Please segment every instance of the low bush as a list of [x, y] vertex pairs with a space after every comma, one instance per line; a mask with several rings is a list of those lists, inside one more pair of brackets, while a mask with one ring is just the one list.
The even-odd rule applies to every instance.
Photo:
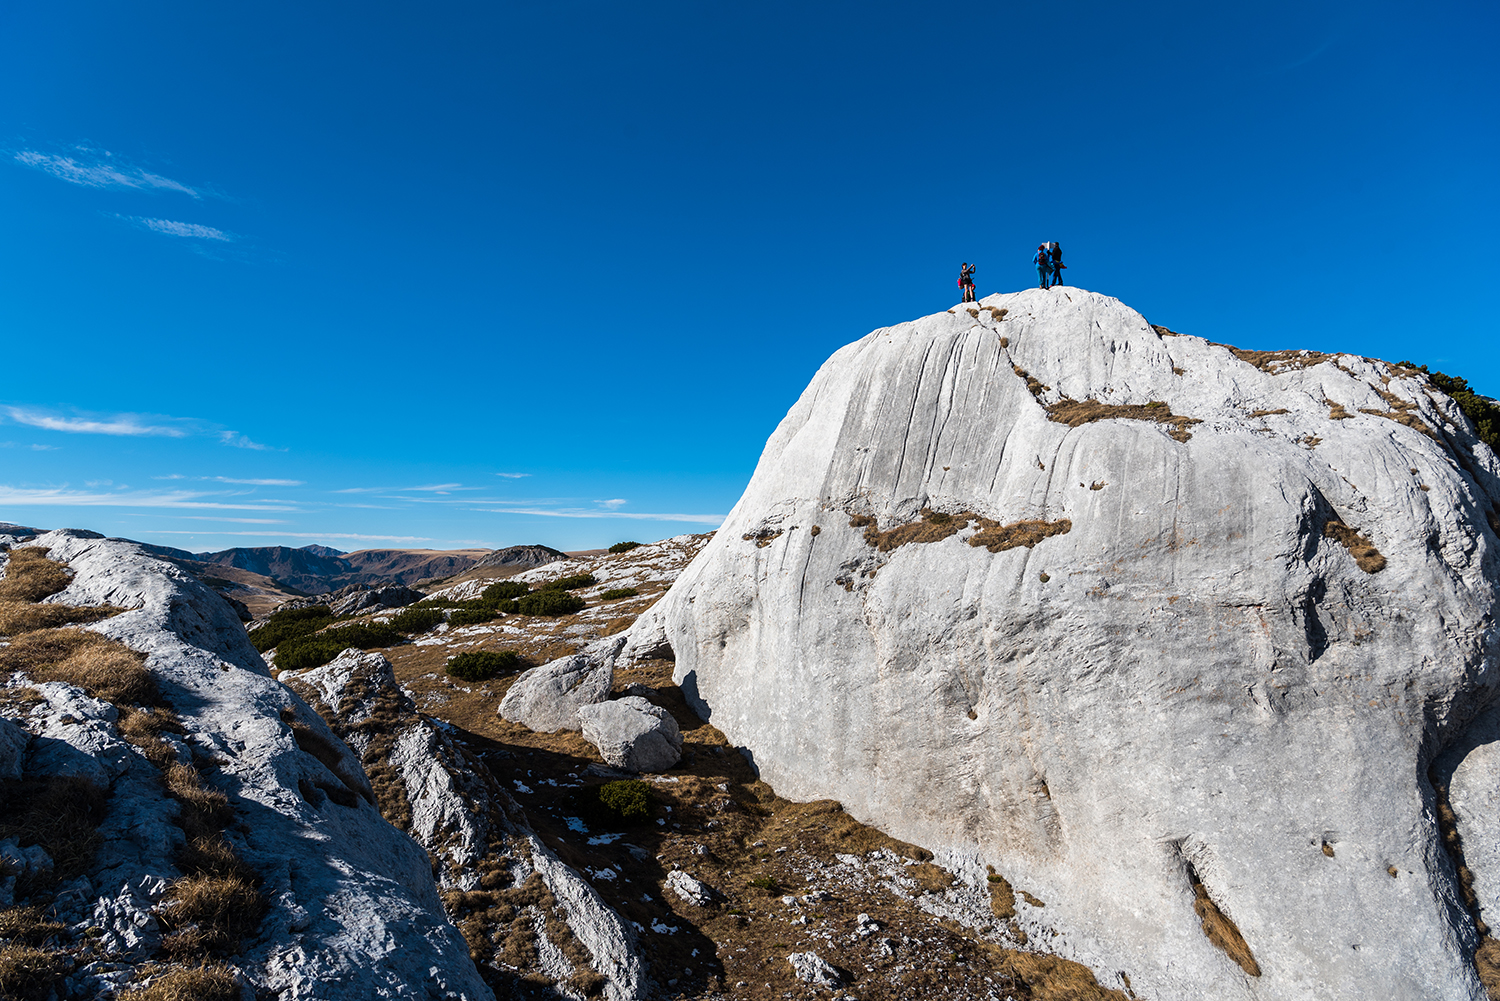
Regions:
[[495, 604], [505, 600], [516, 599], [529, 593], [530, 587], [523, 582], [513, 581], [504, 581], [489, 585], [481, 593], [479, 600], [484, 603]]
[[610, 546], [608, 551], [612, 554], [618, 554], [630, 551], [641, 546], [640, 542], [630, 541], [623, 541]]
[[614, 600], [637, 596], [639, 593], [638, 589], [631, 587], [614, 588], [603, 591], [599, 596], [602, 600]]
[[597, 794], [599, 803], [620, 819], [633, 822], [645, 820], [650, 817], [652, 802], [652, 793], [648, 783], [637, 780], [618, 780], [599, 785]]
[[409, 607], [394, 616], [388, 623], [389, 627], [401, 633], [411, 635], [426, 632], [445, 620], [445, 615], [441, 610], [433, 608], [421, 608]]
[[450, 626], [457, 627], [481, 624], [495, 619], [500, 611], [494, 607], [481, 606], [470, 608], [461, 608], [452, 612], [448, 619]]
[[521, 614], [535, 616], [559, 616], [574, 613], [587, 607], [585, 601], [580, 597], [565, 590], [548, 588], [524, 596], [516, 602], [516, 610]]
[[332, 618], [331, 609], [325, 605], [314, 605], [309, 607], [290, 609], [276, 612], [269, 616], [263, 625], [248, 634], [252, 644], [262, 653], [274, 648], [285, 639], [312, 634], [327, 625]]
[[276, 666], [280, 669], [298, 670], [327, 664], [346, 648], [372, 649], [397, 645], [405, 641], [405, 636], [387, 624], [364, 624], [356, 623], [330, 629], [321, 633], [287, 638], [277, 645]]
[[580, 574], [564, 577], [544, 584], [541, 590], [574, 590], [594, 585], [598, 580], [591, 574]]
[[475, 651], [460, 653], [447, 663], [446, 670], [448, 675], [467, 681], [481, 681], [486, 680], [498, 674], [514, 671], [526, 666], [526, 662], [514, 651]]

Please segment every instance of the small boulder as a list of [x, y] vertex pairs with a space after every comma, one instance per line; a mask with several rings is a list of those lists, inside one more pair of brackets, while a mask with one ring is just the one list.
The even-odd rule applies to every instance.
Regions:
[[659, 772], [671, 768], [680, 760], [683, 741], [679, 728], [669, 712], [638, 696], [628, 696], [618, 700], [583, 706], [576, 710], [584, 738], [596, 746], [608, 764], [642, 772]]
[[681, 870], [674, 870], [666, 876], [666, 886], [685, 901], [701, 907], [711, 905], [717, 896], [713, 888]]
[[818, 986], [832, 988], [840, 986], [844, 980], [838, 970], [824, 960], [813, 951], [790, 954], [787, 959], [793, 969], [794, 974], [799, 980]]
[[621, 637], [609, 637], [588, 647], [583, 651], [528, 670], [520, 675], [507, 692], [498, 709], [498, 714], [508, 721], [519, 723], [534, 731], [543, 732], [577, 729], [580, 725], [579, 708], [606, 700], [613, 681], [613, 660], [624, 641]]

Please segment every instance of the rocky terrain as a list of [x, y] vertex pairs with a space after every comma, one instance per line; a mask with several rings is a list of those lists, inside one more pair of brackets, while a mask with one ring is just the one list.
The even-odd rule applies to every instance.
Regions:
[[872, 333], [833, 355], [771, 438], [747, 491], [719, 532], [560, 558], [545, 547], [479, 558], [443, 581], [341, 585], [240, 626], [233, 606], [177, 564], [130, 542], [10, 526], [0, 588], [0, 856], [0, 993], [37, 998], [423, 997], [971, 999], [1435, 999], [1500, 997], [1500, 967], [1486, 921], [1500, 897], [1500, 700], [1495, 700], [1500, 464], [1437, 376], [1355, 355], [1244, 351], [1151, 325], [1116, 299], [1062, 287], [1001, 296]]

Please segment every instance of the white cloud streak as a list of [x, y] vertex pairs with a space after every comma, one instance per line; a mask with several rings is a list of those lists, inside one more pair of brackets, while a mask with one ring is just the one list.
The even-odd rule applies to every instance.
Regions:
[[202, 197], [199, 191], [182, 183], [118, 161], [106, 152], [101, 155], [91, 150], [80, 150], [78, 157], [49, 154], [31, 150], [22, 150], [14, 154], [13, 159], [23, 166], [41, 171], [66, 182], [91, 188], [139, 190], [165, 190], [185, 194], [196, 200]]
[[224, 242], [234, 242], [234, 237], [221, 230], [213, 227], [167, 219], [141, 217], [119, 216], [119, 218], [132, 222], [154, 232], [164, 235], [184, 238], [214, 240]]
[[494, 475], [502, 478], [515, 479], [530, 477], [533, 474], [527, 473], [505, 472], [499, 472]]
[[90, 492], [60, 488], [29, 488], [0, 486], [0, 504], [7, 504], [54, 507], [130, 507], [281, 512], [298, 511], [297, 507], [262, 503], [231, 503], [210, 499], [217, 495], [201, 492], [179, 491], [150, 492], [144, 491]]
[[308, 533], [273, 531], [252, 532], [248, 531], [223, 532], [159, 531], [152, 534], [167, 535], [198, 535], [205, 534], [239, 536], [278, 537], [323, 540], [344, 540], [406, 542], [428, 542], [435, 540], [430, 537], [419, 537], [342, 533]]
[[619, 518], [641, 520], [684, 522], [717, 525], [721, 524], [727, 515], [711, 514], [625, 512], [616, 510], [553, 509], [530, 508], [510, 508], [498, 509], [484, 508], [475, 510], [487, 513], [532, 515], [565, 518]]
[[[112, 436], [189, 438], [199, 435], [217, 438], [222, 445], [262, 451], [276, 450], [270, 446], [253, 441], [243, 434], [195, 419], [129, 414], [78, 416], [63, 416], [32, 407], [8, 406], [0, 408], [15, 423], [57, 432], [80, 434], [99, 434]], [[32, 446], [49, 450], [55, 446]]]
[[102, 434], [116, 436], [143, 436], [188, 437], [188, 432], [180, 428], [142, 423], [137, 415], [125, 414], [101, 420], [78, 418], [60, 417], [18, 407], [5, 407], [7, 414], [15, 423], [56, 431], [71, 433]]
[[628, 500], [616, 498], [617, 499], [599, 500], [595, 500], [594, 503], [605, 509], [611, 510], [615, 510], [625, 505]]
[[208, 478], [218, 482], [233, 484], [265, 486], [302, 486], [305, 481], [285, 479], [245, 479], [220, 476]]

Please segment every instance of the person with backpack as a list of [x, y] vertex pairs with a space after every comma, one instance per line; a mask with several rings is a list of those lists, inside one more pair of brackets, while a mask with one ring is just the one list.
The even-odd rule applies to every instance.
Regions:
[[976, 267], [964, 261], [961, 266], [961, 273], [958, 281], [963, 295], [962, 302], [975, 302], [975, 288], [973, 277]]
[[1066, 266], [1062, 261], [1062, 255], [1060, 244], [1056, 242], [1050, 242], [1051, 285], [1056, 286], [1063, 284], [1061, 272]]
[[1033, 259], [1039, 275], [1039, 287], [1046, 290], [1049, 286], [1048, 280], [1052, 271], [1051, 260], [1046, 243], [1038, 246], [1037, 251]]

